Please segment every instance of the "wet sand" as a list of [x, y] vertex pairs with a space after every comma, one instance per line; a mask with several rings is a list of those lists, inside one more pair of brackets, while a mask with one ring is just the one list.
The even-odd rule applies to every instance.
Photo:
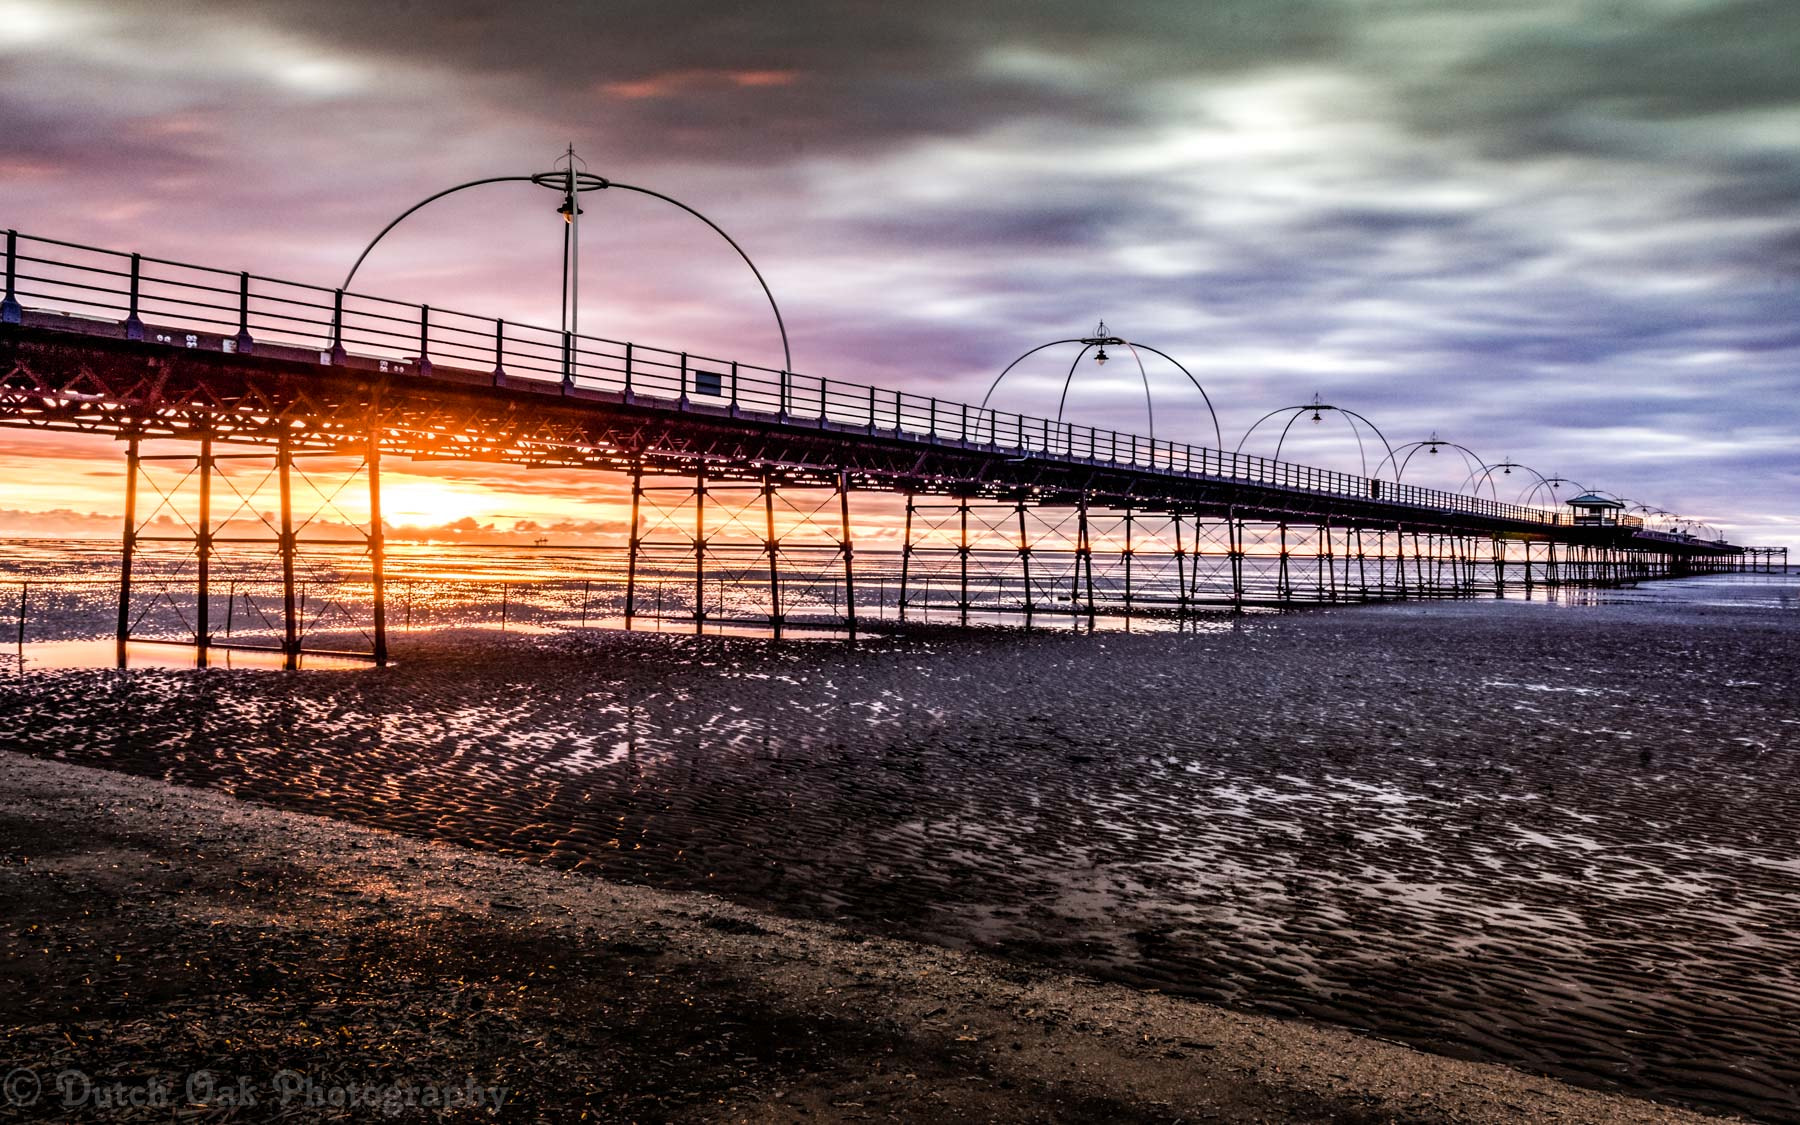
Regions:
[[[0, 887], [8, 906], [0, 1065], [13, 1098], [43, 1086], [36, 1105], [0, 1108], [7, 1119], [168, 1120], [169, 1108], [93, 1108], [94, 1088], [200, 1090], [211, 1105], [177, 1105], [185, 1120], [423, 1118], [433, 1114], [391, 1100], [381, 1108], [333, 1109], [328, 1091], [482, 1090], [509, 1120], [832, 1120], [1446, 1122], [1680, 1122], [1705, 1120], [1683, 1111], [1581, 1090], [1497, 1066], [1444, 1059], [1337, 1030], [1233, 1012], [1115, 985], [753, 913], [709, 895], [628, 886], [113, 773], [0, 753]], [[55, 1083], [54, 1073], [78, 1068], [93, 1084]], [[65, 1107], [58, 1089], [87, 1095], [84, 1106]]]
[[623, 881], [710, 892], [785, 915], [1367, 1032], [1458, 1058], [1498, 1061], [1592, 1086], [1781, 1121], [1800, 1114], [1800, 619], [1770, 606], [1655, 603], [1574, 607], [1508, 602], [1365, 608], [1214, 621], [1191, 635], [940, 633], [844, 645], [595, 633], [518, 637], [471, 631], [402, 639], [396, 669], [284, 675], [247, 671], [38, 671], [0, 683], [0, 746], [191, 784]]

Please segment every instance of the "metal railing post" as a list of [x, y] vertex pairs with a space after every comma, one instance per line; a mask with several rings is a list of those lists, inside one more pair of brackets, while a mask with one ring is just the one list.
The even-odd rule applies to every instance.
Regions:
[[144, 337], [144, 326], [139, 316], [141, 265], [141, 254], [133, 253], [130, 259], [130, 269], [128, 315], [124, 325], [127, 339], [141, 341]]
[[336, 289], [334, 293], [334, 299], [331, 342], [329, 350], [331, 365], [341, 365], [346, 361], [347, 354], [342, 341], [343, 313], [343, 301], [344, 293], [342, 289]]
[[429, 358], [429, 305], [420, 305], [420, 314], [418, 370], [419, 375], [429, 376], [432, 372], [432, 364]]
[[571, 333], [565, 329], [562, 333], [562, 387], [566, 391], [573, 387], [572, 349], [573, 345]]
[[0, 322], [16, 324], [22, 323], [22, 308], [16, 298], [17, 231], [9, 229], [6, 234], [5, 289], [3, 300], [0, 300]]
[[625, 343], [624, 363], [624, 378], [623, 393], [629, 399], [632, 393], [633, 367], [633, 344], [629, 342]]
[[497, 318], [495, 322], [493, 379], [497, 382], [505, 376], [504, 363], [504, 334], [505, 320]]
[[249, 304], [249, 288], [250, 276], [247, 271], [240, 273], [240, 319], [237, 336], [234, 343], [237, 351], [246, 354], [252, 353], [254, 349], [254, 341], [250, 334], [248, 322]]

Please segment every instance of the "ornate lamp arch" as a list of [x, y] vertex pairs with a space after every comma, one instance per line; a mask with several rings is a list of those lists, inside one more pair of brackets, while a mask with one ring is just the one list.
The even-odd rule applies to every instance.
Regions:
[[[578, 223], [580, 193], [612, 189], [644, 195], [670, 204], [700, 220], [722, 238], [750, 269], [766, 298], [776, 322], [783, 352], [783, 371], [792, 371], [791, 351], [784, 321], [768, 283], [742, 246], [713, 221], [696, 209], [672, 197], [648, 188], [616, 181], [576, 168], [573, 149], [567, 154], [568, 167], [534, 174], [489, 177], [465, 182], [432, 194], [409, 207], [392, 220], [364, 247], [347, 274], [340, 288], [348, 290], [358, 270], [378, 243], [405, 219], [429, 204], [452, 194], [480, 186], [499, 183], [521, 182], [564, 192], [564, 201], [559, 210], [568, 219], [571, 233], [565, 234], [565, 268], [568, 261], [570, 243]], [[565, 292], [565, 317], [570, 313]], [[572, 316], [567, 323], [573, 332]]]
[[1053, 347], [1069, 344], [1080, 344], [1081, 348], [1071, 363], [1061, 390], [1056, 418], [1058, 422], [1062, 420], [1074, 374], [1082, 359], [1097, 349], [1096, 362], [1105, 363], [1107, 347], [1125, 347], [1131, 351], [1139, 371], [1145, 394], [1149, 436], [1154, 441], [1154, 403], [1146, 369], [1139, 351], [1149, 352], [1167, 361], [1179, 370], [1200, 393], [1207, 407], [1215, 432], [1216, 448], [1222, 448], [1222, 435], [1215, 409], [1205, 388], [1186, 367], [1167, 353], [1144, 343], [1126, 340], [1108, 332], [1105, 323], [1101, 320], [1094, 336], [1089, 337], [1060, 339], [1036, 346], [1018, 356], [998, 373], [981, 400], [980, 409], [990, 422], [990, 442], [992, 438], [993, 416], [988, 409], [988, 403], [1004, 378], [1026, 358]]
[[[1428, 450], [1430, 455], [1435, 455], [1440, 447], [1450, 447], [1462, 457], [1465, 469], [1469, 469], [1471, 473], [1479, 472], [1484, 463], [1480, 457], [1467, 447], [1455, 442], [1439, 438], [1435, 431], [1426, 439], [1407, 443], [1392, 450], [1395, 455], [1403, 454], [1395, 468], [1395, 482], [1400, 483], [1403, 479], [1404, 473], [1412, 458], [1422, 450]], [[1389, 463], [1385, 460], [1376, 468], [1377, 476], [1383, 464]]]
[[1522, 469], [1532, 474], [1534, 478], [1541, 481], [1546, 478], [1535, 469], [1528, 465], [1507, 458], [1490, 464], [1484, 464], [1465, 479], [1464, 486], [1469, 488], [1477, 495], [1482, 484], [1486, 484], [1496, 501], [1499, 501], [1498, 486], [1494, 478], [1494, 470], [1503, 470], [1502, 475], [1512, 475], [1513, 469]]
[[1565, 484], [1571, 485], [1579, 492], [1590, 491], [1587, 487], [1574, 479], [1560, 476], [1545, 477], [1540, 475], [1539, 480], [1530, 485], [1525, 492], [1521, 494], [1520, 503], [1528, 505], [1532, 503], [1540, 488], [1547, 490], [1553, 505], [1560, 502], [1560, 498], [1555, 495], [1559, 486]]
[[1251, 435], [1266, 422], [1282, 414], [1292, 414], [1283, 427], [1272, 458], [1279, 461], [1282, 446], [1294, 423], [1304, 414], [1310, 412], [1315, 423], [1321, 421], [1323, 412], [1333, 411], [1345, 417], [1358, 446], [1360, 463], [1365, 476], [1370, 476], [1362, 434], [1357, 428], [1358, 421], [1365, 426], [1380, 440], [1388, 455], [1377, 465], [1377, 473], [1382, 464], [1397, 463], [1394, 448], [1375, 424], [1364, 416], [1348, 408], [1324, 403], [1316, 393], [1311, 403], [1279, 408], [1271, 411], [1253, 423], [1240, 440], [1234, 452], [1241, 452]]

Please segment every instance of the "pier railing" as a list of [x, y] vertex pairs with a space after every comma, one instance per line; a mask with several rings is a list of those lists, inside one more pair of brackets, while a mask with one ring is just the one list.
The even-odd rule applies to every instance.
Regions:
[[[565, 394], [614, 393], [635, 404], [770, 419], [915, 441], [965, 446], [1021, 457], [1044, 457], [1183, 476], [1195, 476], [1321, 495], [1538, 525], [1569, 525], [1570, 515], [1531, 506], [1426, 488], [1124, 432], [991, 409], [935, 397], [759, 366], [357, 293], [7, 231], [4, 319], [17, 322], [25, 309], [92, 321], [111, 321], [123, 335], [180, 346], [247, 352], [297, 349], [324, 365], [349, 364], [423, 375], [435, 366], [560, 384]], [[1622, 526], [1642, 526], [1637, 517], [1621, 517]]]

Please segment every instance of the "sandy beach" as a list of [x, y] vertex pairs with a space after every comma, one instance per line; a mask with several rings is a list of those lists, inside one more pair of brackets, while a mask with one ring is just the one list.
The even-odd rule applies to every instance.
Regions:
[[[0, 757], [0, 881], [8, 905], [4, 1060], [10, 1091], [21, 1091], [20, 1067], [42, 1077], [38, 1104], [0, 1109], [8, 1119], [167, 1120], [168, 1108], [93, 1105], [108, 1083], [122, 1102], [144, 1090], [209, 1091], [214, 1103], [183, 1110], [189, 1120], [426, 1116], [405, 1099], [423, 1089], [475, 1090], [513, 1120], [1431, 1121], [1678, 1122], [1704, 1120], [1684, 1111], [1582, 1090], [1494, 1065], [1440, 1058], [1345, 1031], [1229, 1011], [1154, 993], [749, 911], [711, 895], [628, 886], [152, 781], [9, 754]], [[388, 1098], [381, 1109], [332, 1108], [333, 1091]]]
[[[0, 678], [0, 746], [469, 849], [501, 865], [497, 883], [543, 878], [566, 893], [701, 893], [755, 912], [763, 929], [797, 925], [984, 957], [1032, 980], [1067, 973], [1106, 982], [1119, 1002], [1175, 997], [1406, 1044], [1448, 1059], [1504, 1064], [1586, 1087], [1778, 1122], [1800, 1114], [1800, 891], [1796, 891], [1800, 640], [1791, 580], [1650, 587], [1578, 605], [1476, 602], [1208, 618], [1178, 634], [928, 630], [847, 644], [571, 630], [525, 634], [456, 629], [401, 637], [395, 668], [280, 674], [252, 670], [40, 669]], [[312, 856], [293, 853], [291, 877], [312, 879]]]

